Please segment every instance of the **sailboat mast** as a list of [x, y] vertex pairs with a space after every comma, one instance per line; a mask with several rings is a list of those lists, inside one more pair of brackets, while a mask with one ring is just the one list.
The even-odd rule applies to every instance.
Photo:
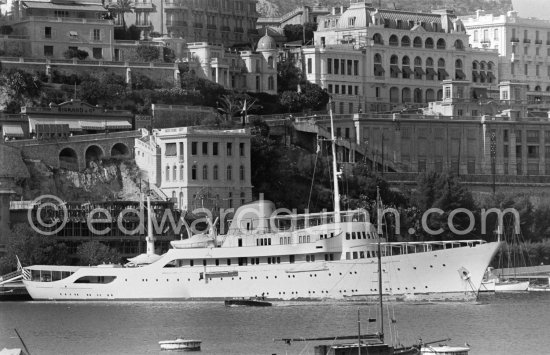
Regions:
[[151, 255], [155, 254], [154, 245], [154, 239], [152, 222], [151, 213], [151, 205], [150, 196], [147, 196], [147, 232], [146, 243], [147, 247], [146, 251], [147, 255]]
[[331, 136], [332, 158], [333, 172], [334, 194], [334, 223], [341, 223], [340, 204], [340, 199], [338, 183], [338, 179], [337, 168], [335, 135], [332, 105], [332, 99], [329, 102], [329, 109], [331, 128]]
[[358, 355], [361, 355], [361, 330], [360, 315], [360, 311], [358, 308]]
[[[381, 251], [381, 247], [382, 229], [379, 225], [377, 229], [378, 231], [378, 241], [377, 245], [378, 265], [378, 281], [379, 295], [380, 317], [380, 338], [383, 343], [384, 340], [384, 317], [383, 315], [384, 311], [383, 307], [382, 278], [382, 274]], [[381, 208], [380, 198], [379, 187], [377, 187], [377, 220], [382, 221], [378, 217], [382, 213]]]

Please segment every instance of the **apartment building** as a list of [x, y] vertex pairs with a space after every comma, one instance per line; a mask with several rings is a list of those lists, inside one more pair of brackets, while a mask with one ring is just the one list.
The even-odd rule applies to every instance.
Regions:
[[[496, 50], [483, 49], [475, 50], [468, 46], [468, 36], [461, 20], [450, 10], [439, 10], [432, 13], [418, 13], [376, 8], [364, 0], [351, 0], [350, 7], [340, 13], [334, 12], [318, 19], [319, 26], [314, 35], [314, 45], [304, 47], [301, 52], [307, 79], [328, 90], [336, 104], [336, 113], [349, 113], [371, 111], [386, 111], [425, 106], [427, 102], [441, 100], [443, 96], [441, 81], [448, 79], [461, 80], [471, 82], [483, 92], [498, 91], [498, 55]], [[474, 77], [483, 75], [483, 80], [472, 81]]]
[[483, 48], [497, 50], [499, 54], [498, 77], [502, 81], [514, 80], [525, 83], [527, 87], [527, 102], [532, 106], [550, 106], [550, 21], [531, 18], [523, 18], [515, 11], [510, 11], [504, 15], [497, 16], [478, 10], [475, 15], [462, 17], [463, 22], [470, 39], [470, 43], [473, 48]]
[[67, 49], [77, 49], [84, 50], [89, 53], [89, 58], [99, 60], [112, 60], [112, 49], [114, 25], [112, 20], [106, 19], [108, 12], [100, 3], [69, 2], [58, 0], [49, 1], [15, 1], [9, 17], [10, 23], [14, 30], [13, 34], [20, 36], [26, 43], [25, 56], [41, 58], [61, 58]]
[[149, 182], [160, 188], [167, 196], [177, 200], [177, 208], [191, 211], [197, 208], [237, 208], [252, 199], [250, 142], [251, 138], [250, 133], [243, 129], [231, 130], [213, 130], [191, 127], [182, 127], [157, 130], [148, 135], [136, 140], [135, 149], [135, 157], [137, 165], [148, 177]]
[[[191, 42], [200, 42], [221, 43], [227, 46], [238, 43], [250, 43], [256, 41], [258, 37], [258, 33], [256, 29], [256, 22], [259, 16], [256, 10], [256, 0], [134, 0], [132, 11], [125, 14], [125, 22], [127, 26], [134, 25], [141, 29], [145, 37], [154, 32], [158, 34], [184, 38]], [[115, 4], [117, 0], [109, 0], [104, 3], [107, 8]], [[122, 26], [122, 20], [120, 16], [115, 21], [118, 26]]]

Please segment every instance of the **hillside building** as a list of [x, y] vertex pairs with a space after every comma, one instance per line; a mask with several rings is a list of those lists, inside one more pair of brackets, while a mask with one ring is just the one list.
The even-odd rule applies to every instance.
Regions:
[[[423, 107], [429, 102], [443, 99], [442, 81], [448, 79], [470, 82], [477, 88], [476, 94], [493, 95], [498, 96], [498, 55], [496, 50], [482, 49], [473, 49], [468, 46], [468, 35], [460, 19], [450, 10], [439, 10], [432, 13], [418, 13], [376, 8], [364, 0], [351, 0], [350, 7], [340, 14], [332, 14], [318, 18], [319, 26], [314, 35], [314, 46], [304, 46], [298, 54], [307, 79], [328, 90], [336, 104], [336, 112], [342, 114], [372, 111], [388, 111]], [[483, 70], [474, 63], [484, 63]], [[474, 77], [483, 77], [483, 80], [472, 81]]]
[[135, 147], [135, 159], [138, 166], [148, 178], [150, 184], [154, 184], [168, 196], [177, 201], [176, 206], [181, 209], [191, 211], [198, 208], [218, 209], [223, 208], [237, 208], [252, 199], [251, 170], [250, 135], [245, 129], [229, 130], [214, 130], [191, 127], [165, 129], [155, 130], [150, 134], [136, 140]]
[[485, 14], [483, 10], [478, 10], [475, 15], [461, 17], [470, 39], [470, 43], [473, 48], [491, 49], [498, 51], [498, 78], [503, 81], [517, 80], [526, 84], [527, 95], [526, 99], [531, 108], [550, 107], [550, 21], [531, 18], [521, 18], [516, 11], [510, 11], [504, 15], [496, 16], [492, 14]]

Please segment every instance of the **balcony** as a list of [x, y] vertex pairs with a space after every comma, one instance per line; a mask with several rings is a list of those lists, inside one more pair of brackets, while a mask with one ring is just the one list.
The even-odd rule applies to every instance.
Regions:
[[234, 31], [234, 32], [239, 33], [243, 33], [244, 31], [242, 27], [236, 27]]
[[152, 23], [151, 22], [147, 22], [143, 21], [144, 22], [136, 22], [135, 25], [136, 27], [141, 28], [148, 28], [152, 27]]
[[542, 40], [538, 39], [540, 40], [536, 40], [535, 43], [535, 44], [540, 45], [543, 43]]
[[217, 28], [218, 27], [214, 24], [207, 24], [207, 29], [212, 30], [216, 30]]
[[137, 9], [144, 9], [153, 10], [153, 4], [151, 3], [134, 3], [134, 8]]
[[187, 27], [188, 25], [189, 24], [185, 21], [181, 21], [177, 20], [178, 21], [167, 21], [166, 26], [169, 27]]
[[222, 26], [221, 29], [221, 31], [226, 32], [230, 32], [231, 30], [229, 26]]
[[523, 43], [529, 44], [530, 42], [531, 44], [531, 40], [526, 38], [524, 38]]
[[203, 28], [203, 24], [201, 23], [199, 23], [195, 22], [193, 26], [195, 28]]
[[510, 42], [515, 43], [519, 43], [519, 38], [511, 38]]

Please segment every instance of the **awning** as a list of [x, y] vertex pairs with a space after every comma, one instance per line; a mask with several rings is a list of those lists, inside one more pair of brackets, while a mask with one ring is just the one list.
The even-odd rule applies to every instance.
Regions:
[[475, 79], [478, 79], [480, 76], [478, 72], [477, 71], [473, 71], [472, 73], [472, 77]]
[[434, 76], [436, 73], [434, 69], [429, 67], [427, 68], [426, 69], [426, 74], [429, 76]]
[[24, 137], [24, 133], [22, 127], [19, 125], [9, 125], [7, 124], [2, 126], [2, 132], [4, 137]]
[[455, 74], [457, 79], [460, 80], [464, 80], [466, 77], [465, 73], [460, 69], [456, 69]]
[[118, 120], [116, 121], [106, 121], [105, 124], [105, 128], [108, 129], [131, 129], [132, 127], [131, 123], [122, 120]]
[[406, 66], [405, 65], [402, 69], [404, 73], [406, 73], [410, 75], [412, 72], [413, 71], [409, 68], [411, 67]]
[[103, 122], [95, 121], [80, 121], [80, 124], [83, 129], [94, 130], [104, 130], [104, 126]]
[[393, 72], [398, 74], [401, 73], [401, 68], [400, 70], [399, 66], [395, 65], [390, 65], [390, 70]]
[[444, 79], [446, 79], [449, 75], [444, 68], [439, 68], [438, 70], [438, 74]]
[[376, 64], [375, 63], [374, 68], [375, 75], [382, 74], [386, 73], [385, 72], [385, 71], [381, 64]]
[[75, 31], [69, 31], [69, 35], [72, 37], [78, 37], [78, 33]]
[[487, 77], [486, 73], [482, 71], [481, 73], [480, 71], [480, 76], [482, 80], [486, 80], [487, 78]]
[[422, 75], [426, 74], [425, 73], [424, 70], [420, 67], [415, 67], [414, 70], [415, 74]]
[[496, 79], [495, 75], [491, 72], [487, 72], [487, 77], [492, 80], [495, 80]]

